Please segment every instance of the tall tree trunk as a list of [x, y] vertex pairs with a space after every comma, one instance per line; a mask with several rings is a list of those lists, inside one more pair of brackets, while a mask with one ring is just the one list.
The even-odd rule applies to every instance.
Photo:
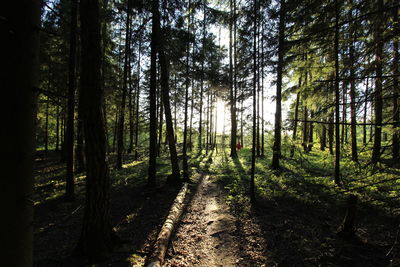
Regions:
[[250, 200], [253, 205], [256, 201], [255, 192], [255, 172], [256, 150], [256, 114], [257, 116], [256, 109], [256, 94], [257, 82], [256, 63], [257, 59], [256, 52], [256, 48], [257, 26], [257, 0], [253, 0], [254, 8], [254, 19], [253, 17], [254, 22], [253, 29], [253, 88], [252, 92], [253, 98], [253, 114], [252, 137], [252, 141], [251, 164], [251, 168], [250, 191]]
[[[176, 143], [174, 137], [174, 132], [171, 111], [169, 93], [169, 79], [168, 62], [164, 53], [164, 48], [161, 42], [158, 47], [160, 67], [161, 67], [161, 91], [162, 97], [161, 97], [165, 110], [165, 114], [167, 133], [169, 147], [170, 153], [170, 157], [172, 169], [172, 176], [169, 181], [176, 183], [180, 181], [180, 173], [179, 169], [178, 158], [176, 148]], [[158, 19], [158, 24], [156, 24], [157, 29], [156, 33], [160, 34], [160, 22]], [[164, 40], [163, 36], [159, 35], [159, 41]], [[157, 16], [159, 17], [159, 13]]]
[[[351, 157], [353, 161], [358, 162], [357, 141], [357, 130], [356, 105], [355, 106], [356, 99], [356, 95], [355, 74], [355, 70], [354, 61], [355, 63], [354, 54], [354, 40], [351, 44], [350, 49], [350, 60], [351, 64], [350, 71], [350, 99], [351, 131], [351, 142], [352, 152]], [[352, 37], [355, 38], [355, 36]]]
[[123, 74], [123, 81], [121, 101], [120, 111], [118, 123], [117, 140], [117, 154], [116, 169], [122, 169], [122, 160], [123, 162], [122, 156], [124, 149], [124, 133], [125, 117], [125, 113], [126, 97], [128, 89], [128, 71], [130, 63], [129, 61], [130, 57], [129, 58], [130, 50], [130, 42], [131, 36], [130, 31], [131, 25], [131, 0], [127, 0], [127, 13], [126, 24], [125, 47], [124, 63]]
[[340, 102], [339, 79], [339, 9], [339, 5], [338, 0], [335, 0], [335, 35], [334, 46], [335, 68], [335, 142], [336, 140], [335, 147], [335, 163], [334, 180], [336, 185], [341, 186], [340, 171], [340, 120], [339, 116]]
[[[187, 146], [188, 146], [187, 142], [188, 128], [187, 130], [188, 118], [188, 109], [189, 95], [190, 73], [189, 63], [190, 49], [190, 42], [187, 42], [186, 55], [186, 71], [185, 92], [184, 114], [184, 116], [183, 145], [183, 162], [182, 166], [183, 172], [183, 177], [184, 181], [189, 179], [188, 165]], [[188, 20], [187, 31], [190, 32], [191, 16], [190, 12], [191, 6], [191, 1], [189, 0], [188, 11], [189, 15]]]
[[279, 23], [279, 31], [278, 56], [277, 75], [276, 98], [275, 128], [274, 135], [273, 155], [272, 162], [272, 168], [276, 169], [280, 169], [279, 160], [281, 156], [281, 141], [282, 119], [281, 107], [282, 91], [282, 78], [283, 70], [284, 58], [285, 22], [285, 13], [286, 15], [285, 6], [285, 0], [280, 0]]
[[157, 48], [159, 45], [159, 41], [157, 37], [159, 36], [158, 30], [159, 30], [157, 26], [160, 22], [159, 9], [159, 0], [152, 0], [152, 22], [151, 45], [151, 51], [150, 84], [150, 130], [149, 135], [150, 139], [149, 143], [149, 156], [148, 179], [148, 187], [155, 187], [156, 183], [156, 168], [157, 146], [157, 120], [156, 116], [157, 108], [156, 103], [157, 91], [156, 87], [157, 77]]
[[[399, 129], [400, 125], [399, 120], [400, 120], [399, 101], [399, 77], [400, 73], [398, 64], [399, 58], [399, 43], [398, 39], [395, 39], [393, 45], [393, 61], [392, 65], [394, 78], [393, 76], [393, 120], [395, 121], [393, 134], [392, 139], [392, 156], [393, 162], [397, 162], [399, 159], [400, 148], [399, 141]], [[399, 8], [395, 8], [394, 13], [395, 29], [400, 30], [400, 21], [398, 13]]]
[[261, 157], [264, 157], [265, 155], [265, 146], [264, 127], [264, 35], [263, 37], [264, 29], [264, 24], [262, 24], [261, 29], [262, 27], [261, 34], [261, 124], [262, 122], [261, 129]]
[[230, 7], [229, 30], [229, 77], [230, 97], [230, 101], [231, 111], [230, 109], [231, 117], [231, 127], [230, 150], [230, 157], [235, 158], [237, 157], [236, 148], [236, 131], [237, 133], [236, 124], [236, 102], [234, 90], [235, 83], [234, 85], [233, 68], [233, 22], [236, 18], [236, 16], [233, 12], [233, 2], [231, 2], [236, 0], [230, 0], [229, 5], [230, 3]]
[[106, 151], [106, 137], [104, 124], [103, 103], [103, 91], [101, 87], [101, 39], [99, 13], [99, 4], [98, 0], [81, 0], [80, 5], [82, 51], [81, 86], [81, 91], [85, 137], [85, 147], [87, 158], [86, 185], [86, 198], [82, 232], [77, 246], [76, 251], [86, 256], [90, 262], [94, 262], [102, 258], [110, 252], [115, 244], [116, 238], [111, 226], [110, 217], [110, 183], [108, 163]]
[[71, 0], [71, 9], [70, 32], [69, 54], [68, 73], [68, 88], [67, 111], [66, 140], [66, 191], [65, 195], [66, 199], [70, 200], [74, 199], [74, 189], [75, 185], [74, 176], [74, 131], [75, 109], [75, 101], [76, 79], [76, 40], [77, 18], [77, 12], [78, 6], [76, 0]]
[[33, 168], [35, 144], [35, 130], [37, 95], [35, 90], [38, 86], [39, 54], [40, 1], [36, 0], [29, 1], [0, 1], [0, 16], [2, 20], [0, 29], [2, 48], [0, 52], [3, 66], [1, 76], [1, 88], [5, 94], [1, 99], [1, 106], [2, 122], [7, 127], [2, 127], [0, 143], [4, 154], [1, 165], [2, 175], [0, 182], [1, 193], [0, 198], [0, 207], [3, 214], [0, 234], [3, 245], [1, 253], [2, 265], [9, 266], [29, 267], [33, 265], [33, 202], [32, 198], [33, 192]]
[[328, 128], [328, 136], [329, 148], [329, 152], [332, 156], [334, 153], [333, 149], [334, 137], [334, 115], [333, 111], [330, 115], [329, 113], [328, 123], [329, 121]]
[[369, 92], [368, 88], [369, 84], [368, 85], [369, 80], [367, 77], [366, 81], [366, 85], [364, 102], [364, 106], [363, 123], [364, 123], [363, 128], [363, 145], [365, 146], [367, 142], [367, 124], [366, 126], [367, 120], [367, 116], [368, 108], [367, 110], [368, 104], [368, 96]]
[[372, 156], [372, 163], [377, 163], [380, 159], [381, 154], [382, 124], [382, 120], [383, 116], [382, 111], [383, 107], [382, 90], [382, 67], [383, 47], [384, 43], [382, 38], [383, 24], [382, 16], [384, 16], [383, 11], [383, 0], [377, 0], [377, 10], [379, 11], [377, 15], [377, 19], [375, 25], [374, 40], [376, 44], [375, 51], [375, 69], [376, 73], [375, 86], [375, 94], [374, 92], [375, 100], [375, 127], [374, 142]]
[[205, 46], [206, 26], [206, 0], [203, 0], [203, 20], [202, 41], [201, 62], [200, 84], [200, 104], [199, 111], [200, 109], [199, 120], [199, 126], [198, 147], [200, 151], [200, 153], [203, 147], [203, 142], [202, 138], [203, 134], [203, 117], [202, 119], [203, 111], [203, 103], [204, 83], [204, 72], [205, 52]]
[[341, 126], [341, 146], [343, 149], [343, 147], [346, 142], [345, 133], [346, 129], [347, 117], [347, 82], [343, 82], [343, 86], [342, 101], [342, 122], [343, 122]]
[[135, 128], [135, 152], [134, 159], [138, 161], [138, 148], [139, 128], [139, 110], [140, 102], [139, 104], [140, 98], [140, 87], [141, 63], [141, 46], [142, 38], [140, 35], [139, 39], [138, 50], [137, 72], [138, 81], [137, 79], [136, 100], [136, 109]]

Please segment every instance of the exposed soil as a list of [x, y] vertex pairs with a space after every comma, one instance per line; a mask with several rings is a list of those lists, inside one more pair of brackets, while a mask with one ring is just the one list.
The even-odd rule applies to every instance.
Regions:
[[231, 211], [226, 203], [226, 196], [224, 191], [219, 184], [216, 183], [212, 176], [204, 175], [200, 180], [197, 191], [188, 204], [187, 210], [173, 238], [164, 265], [166, 266], [247, 266], [245, 251], [243, 251], [243, 234], [239, 230], [239, 223], [238, 219]]

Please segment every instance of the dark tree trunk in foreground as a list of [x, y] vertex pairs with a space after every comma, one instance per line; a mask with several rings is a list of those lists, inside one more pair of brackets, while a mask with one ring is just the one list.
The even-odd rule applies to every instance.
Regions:
[[66, 195], [65, 193], [66, 199], [70, 200], [74, 198], [74, 139], [75, 101], [76, 79], [76, 39], [77, 17], [77, 10], [78, 6], [76, 0], [71, 0], [71, 10], [70, 33], [69, 55], [68, 86], [67, 113], [66, 138]]
[[367, 124], [366, 126], [367, 119], [367, 115], [368, 109], [367, 111], [368, 103], [368, 93], [369, 95], [368, 84], [369, 80], [367, 77], [366, 81], [366, 85], [364, 102], [364, 108], [363, 121], [364, 125], [363, 126], [363, 145], [365, 146], [367, 142]]
[[112, 229], [110, 221], [110, 184], [109, 171], [106, 150], [106, 136], [104, 124], [103, 103], [103, 91], [101, 87], [101, 41], [99, 11], [99, 4], [98, 0], [81, 0], [80, 13], [81, 23], [82, 57], [82, 65], [81, 74], [82, 84], [80, 96], [82, 97], [83, 108], [83, 116], [85, 140], [85, 149], [87, 157], [86, 182], [86, 197], [82, 231], [76, 250], [77, 254], [81, 254], [88, 258], [90, 262], [96, 261], [106, 256], [112, 249], [115, 243], [115, 234]]
[[382, 90], [382, 67], [383, 47], [384, 43], [382, 39], [382, 33], [383, 29], [382, 24], [383, 24], [382, 17], [384, 16], [383, 11], [383, 0], [377, 0], [377, 10], [379, 11], [377, 14], [377, 19], [375, 23], [374, 41], [376, 42], [375, 53], [375, 70], [376, 74], [375, 85], [375, 95], [374, 93], [375, 101], [375, 127], [374, 142], [372, 156], [372, 163], [376, 163], [380, 160], [381, 152], [382, 130], [382, 124], [383, 116], [382, 111], [383, 107]]
[[120, 111], [118, 123], [117, 138], [117, 154], [116, 169], [122, 169], [122, 156], [124, 149], [124, 133], [125, 117], [125, 113], [126, 97], [128, 89], [128, 71], [130, 63], [129, 62], [130, 56], [129, 58], [130, 50], [130, 40], [131, 36], [130, 31], [130, 24], [131, 24], [130, 20], [131, 0], [127, 0], [127, 15], [126, 24], [125, 47], [124, 63], [123, 74], [123, 81], [121, 101]]
[[32, 246], [33, 234], [33, 202], [32, 198], [33, 190], [34, 132], [36, 105], [36, 94], [38, 71], [40, 12], [40, 1], [36, 0], [29, 1], [0, 1], [0, 16], [2, 20], [0, 27], [0, 32], [3, 47], [0, 53], [3, 65], [7, 66], [1, 74], [2, 89], [8, 97], [1, 97], [1, 111], [4, 116], [3, 122], [7, 127], [2, 128], [1, 143], [2, 150], [5, 156], [1, 163], [2, 175], [0, 182], [1, 193], [0, 198], [0, 207], [3, 214], [2, 219], [2, 226], [0, 231], [1, 241], [3, 245], [1, 251], [1, 261], [3, 266], [12, 266], [27, 267], [33, 264]]
[[157, 110], [156, 103], [157, 91], [156, 87], [157, 77], [157, 53], [158, 41], [157, 37], [159, 36], [157, 25], [159, 25], [160, 21], [159, 10], [159, 0], [152, 0], [152, 22], [151, 45], [151, 50], [150, 83], [150, 93], [149, 97], [150, 101], [150, 129], [149, 135], [150, 139], [149, 150], [149, 156], [148, 179], [148, 186], [153, 188], [156, 184], [156, 168], [157, 146], [157, 121], [156, 114]]
[[284, 51], [285, 17], [285, 0], [280, 1], [281, 4], [279, 17], [279, 39], [278, 58], [277, 75], [276, 98], [275, 128], [274, 139], [272, 165], [271, 167], [274, 169], [280, 169], [279, 161], [281, 154], [281, 141], [282, 119], [281, 103], [282, 95], [282, 78], [284, 59]]

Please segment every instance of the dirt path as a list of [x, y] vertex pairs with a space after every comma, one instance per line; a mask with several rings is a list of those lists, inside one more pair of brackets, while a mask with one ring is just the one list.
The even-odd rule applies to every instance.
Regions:
[[225, 202], [225, 197], [221, 189], [211, 176], [204, 175], [200, 182], [198, 189], [190, 203], [172, 241], [164, 266], [231, 266], [236, 266], [240, 259], [236, 224], [237, 224], [236, 218], [229, 212], [229, 208]]

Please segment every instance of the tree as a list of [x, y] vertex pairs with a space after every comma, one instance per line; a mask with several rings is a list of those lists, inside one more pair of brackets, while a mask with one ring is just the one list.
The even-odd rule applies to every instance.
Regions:
[[1, 251], [2, 263], [7, 266], [32, 266], [33, 214], [33, 165], [35, 126], [36, 96], [38, 85], [39, 33], [40, 18], [40, 1], [3, 1], [0, 5], [0, 17], [2, 17], [2, 23], [0, 27], [3, 48], [0, 53], [4, 67], [1, 74], [2, 87], [9, 96], [2, 97], [1, 104], [2, 112], [5, 116], [3, 121], [8, 126], [2, 130], [1, 146], [6, 156], [2, 162], [2, 168], [3, 174], [0, 182], [1, 190], [0, 204], [2, 212], [7, 215], [2, 218], [1, 238], [5, 245]]
[[124, 61], [123, 74], [123, 82], [121, 100], [120, 113], [118, 122], [117, 139], [117, 157], [116, 168], [121, 170], [122, 166], [122, 156], [124, 148], [124, 131], [125, 113], [126, 97], [128, 89], [128, 73], [130, 64], [129, 59], [130, 61], [130, 50], [131, 28], [131, 0], [127, 0], [126, 28], [125, 47]]
[[110, 181], [108, 163], [106, 151], [106, 138], [103, 109], [103, 91], [101, 87], [101, 61], [102, 55], [99, 10], [99, 0], [81, 0], [80, 8], [81, 28], [81, 58], [82, 62], [81, 71], [81, 80], [80, 96], [82, 99], [83, 107], [82, 105], [85, 142], [85, 149], [87, 157], [86, 176], [86, 195], [85, 208], [81, 235], [76, 249], [76, 253], [84, 255], [92, 262], [104, 257], [111, 251], [117, 239], [111, 227], [110, 214]]
[[159, 24], [160, 19], [159, 12], [159, 0], [152, 0], [152, 27], [151, 40], [150, 79], [150, 93], [149, 97], [150, 101], [150, 120], [149, 135], [150, 139], [149, 146], [149, 156], [148, 179], [148, 186], [153, 188], [156, 184], [156, 168], [157, 146], [157, 121], [156, 114], [157, 110], [156, 103], [157, 91], [156, 93], [157, 71], [157, 47], [159, 46], [157, 37], [159, 36], [157, 24]]
[[281, 105], [282, 97], [282, 79], [284, 59], [284, 47], [285, 35], [284, 37], [285, 31], [285, 0], [280, 0], [279, 23], [279, 30], [278, 57], [277, 74], [276, 97], [276, 102], [275, 125], [274, 137], [273, 154], [272, 163], [271, 167], [274, 169], [280, 169], [279, 161], [281, 154], [281, 139], [282, 117]]
[[69, 71], [68, 80], [68, 84], [67, 115], [66, 140], [66, 161], [67, 165], [66, 172], [66, 198], [70, 200], [74, 199], [74, 136], [75, 106], [76, 77], [76, 46], [77, 16], [77, 12], [78, 6], [76, 0], [71, 0], [71, 11], [70, 32], [69, 47], [70, 49], [69, 54], [68, 73]]

